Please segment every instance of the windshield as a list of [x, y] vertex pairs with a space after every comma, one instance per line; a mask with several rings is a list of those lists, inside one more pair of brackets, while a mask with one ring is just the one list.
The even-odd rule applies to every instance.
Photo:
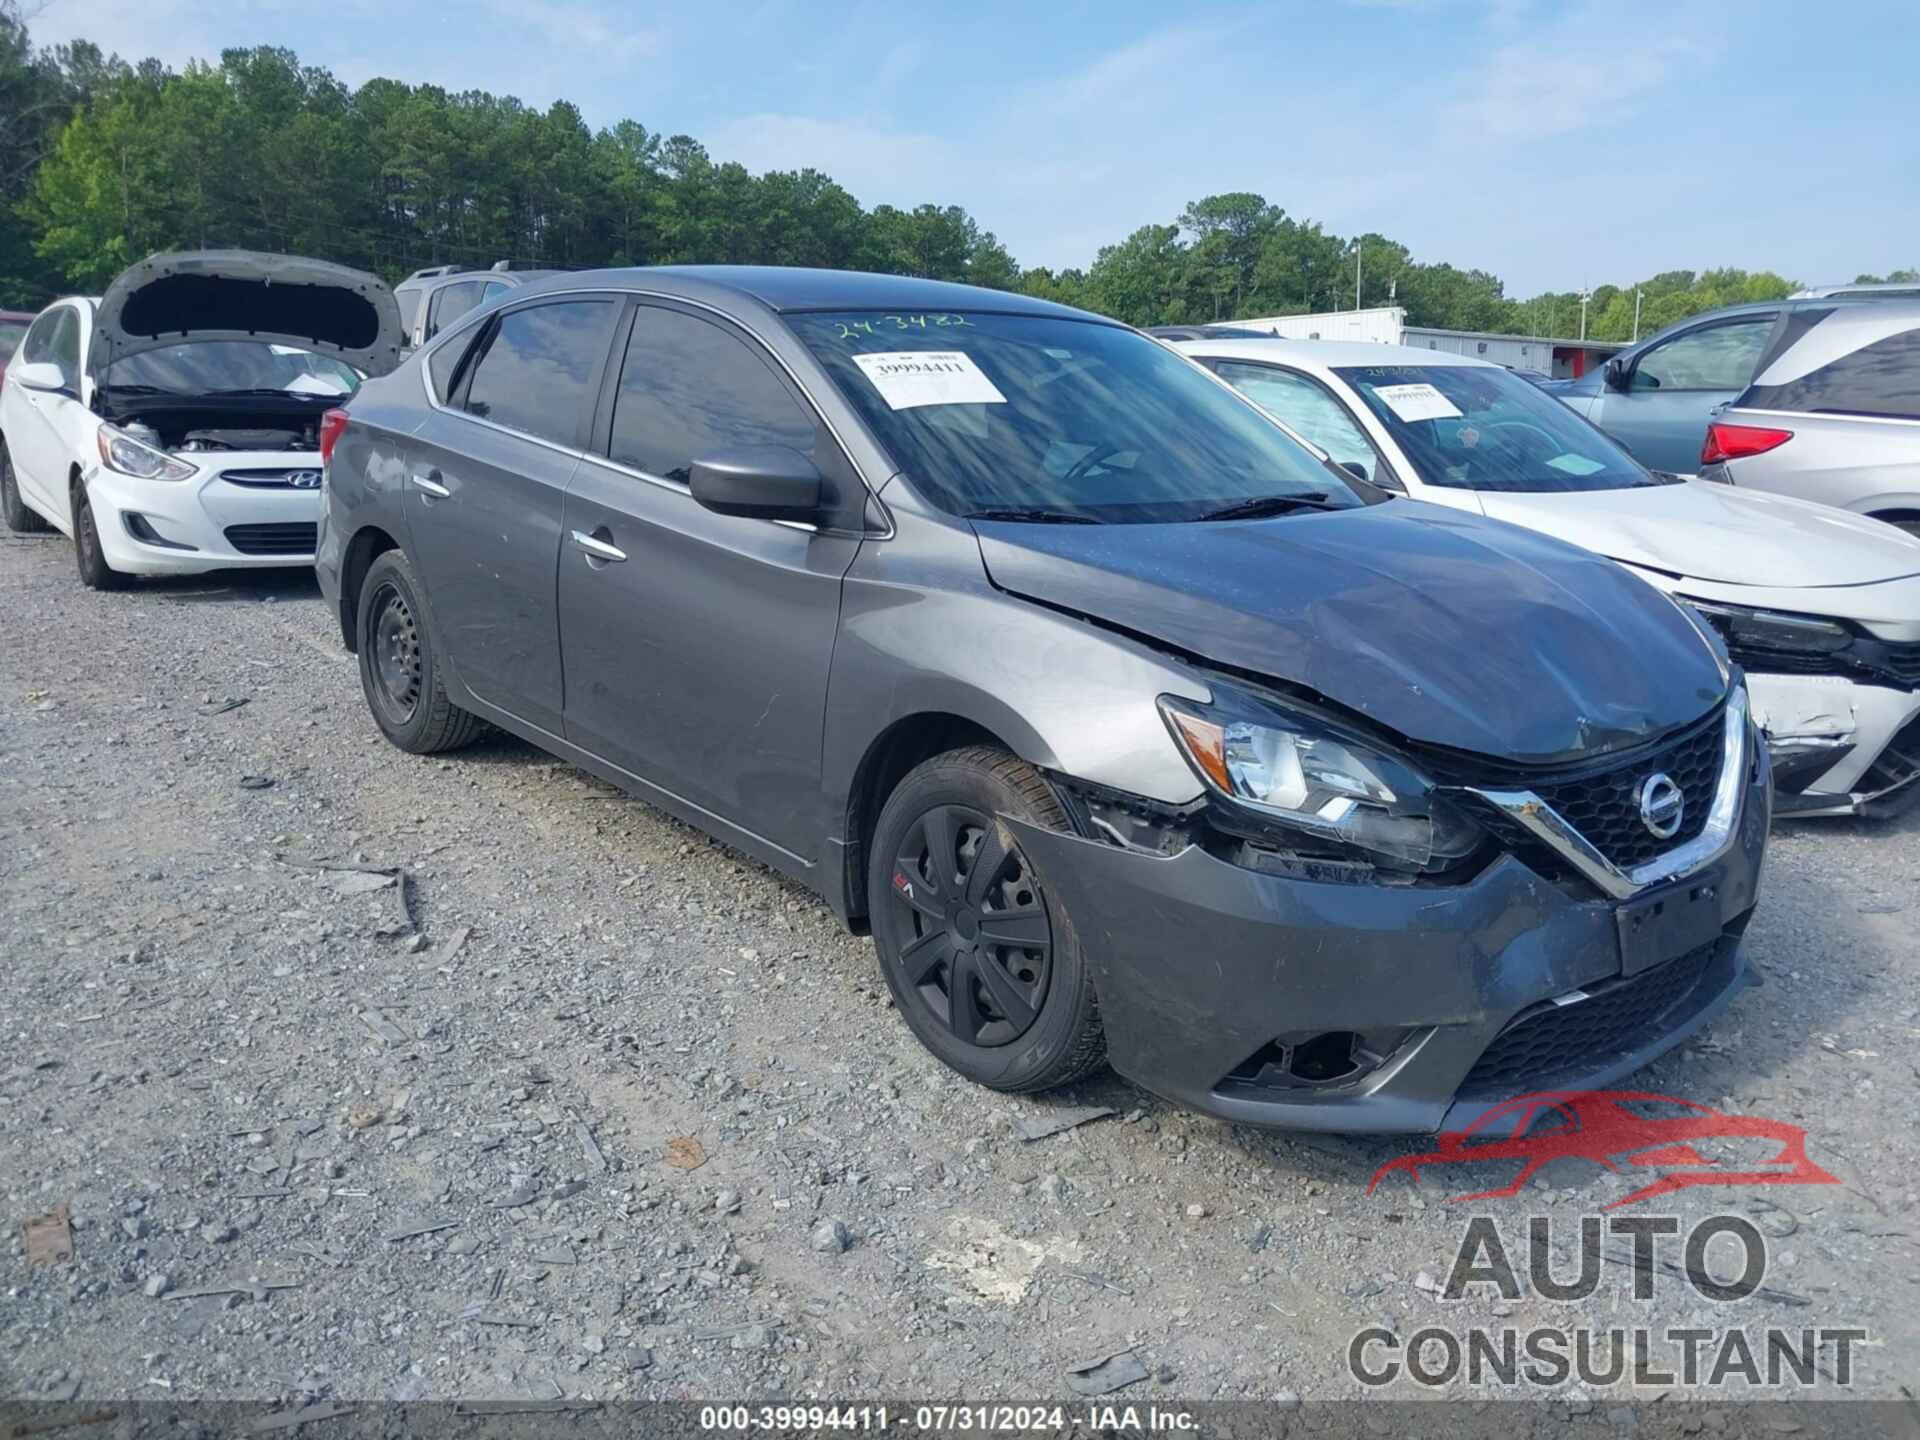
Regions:
[[363, 378], [352, 367], [336, 359], [295, 347], [261, 341], [207, 341], [192, 341], [132, 355], [111, 364], [101, 380], [107, 388], [196, 397], [224, 394], [276, 392], [335, 400], [355, 394]]
[[914, 483], [937, 505], [959, 515], [1040, 522], [1137, 523], [1232, 518], [1367, 504], [1346, 477], [1283, 433], [1232, 391], [1159, 343], [1116, 325], [997, 313], [849, 313], [788, 315], [787, 321]]
[[0, 319], [0, 364], [4, 364], [12, 356], [25, 334], [29, 323]]
[[1471, 365], [1339, 367], [1335, 372], [1356, 391], [1414, 464], [1420, 481], [1435, 486], [1497, 492], [1582, 492], [1667, 484], [1647, 471], [1613, 441], [1548, 393], [1500, 368]]

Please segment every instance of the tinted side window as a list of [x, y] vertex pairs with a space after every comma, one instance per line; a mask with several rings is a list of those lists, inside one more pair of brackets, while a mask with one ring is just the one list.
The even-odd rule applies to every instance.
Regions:
[[612, 418], [609, 458], [652, 475], [687, 484], [692, 461], [742, 446], [782, 445], [811, 457], [815, 454], [817, 423], [750, 344], [714, 324], [676, 311], [642, 306], [636, 318], [623, 363]]
[[474, 336], [470, 334], [460, 337], [434, 351], [427, 362], [430, 382], [436, 397], [444, 403], [450, 398], [456, 387], [462, 359], [473, 349]]
[[1740, 390], [1751, 379], [1762, 348], [1774, 322], [1771, 316], [1713, 326], [1685, 334], [1647, 352], [1634, 367], [1632, 389], [1691, 390]]
[[1739, 402], [1743, 407], [1920, 419], [1920, 329], [1912, 329], [1880, 339], [1840, 356], [1802, 376], [1776, 385], [1755, 384]]
[[479, 283], [464, 283], [446, 286], [435, 292], [430, 300], [429, 319], [429, 335], [438, 334], [474, 308], [479, 303], [481, 287]]
[[1336, 463], [1352, 462], [1361, 466], [1368, 481], [1376, 480], [1381, 460], [1370, 441], [1338, 400], [1315, 381], [1298, 374], [1262, 365], [1221, 361], [1217, 372], [1227, 381], [1306, 440], [1328, 452]]
[[505, 314], [490, 325], [473, 366], [462, 407], [466, 412], [555, 443], [577, 446], [594, 399], [589, 391], [607, 348], [618, 307], [610, 300], [571, 301], [532, 305]]

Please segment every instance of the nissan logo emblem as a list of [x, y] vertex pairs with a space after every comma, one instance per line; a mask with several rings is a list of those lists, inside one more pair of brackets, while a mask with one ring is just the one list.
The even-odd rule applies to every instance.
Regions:
[[1666, 773], [1656, 773], [1644, 781], [1639, 792], [1639, 809], [1641, 818], [1648, 831], [1659, 839], [1670, 839], [1680, 830], [1684, 814], [1685, 798], [1678, 785]]

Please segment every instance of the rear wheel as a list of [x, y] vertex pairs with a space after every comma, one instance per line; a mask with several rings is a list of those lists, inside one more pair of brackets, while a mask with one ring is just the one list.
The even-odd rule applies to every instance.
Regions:
[[1029, 766], [1001, 749], [971, 746], [935, 757], [910, 772], [890, 796], [879, 817], [868, 861], [868, 910], [883, 975], [905, 1020], [928, 1049], [957, 1072], [990, 1088], [1013, 1092], [1036, 1091], [1068, 1083], [1100, 1065], [1106, 1053], [1097, 1002], [1077, 935], [1011, 831], [995, 818], [1003, 814], [1049, 828], [1065, 828], [1066, 817], [1045, 781]]
[[89, 588], [99, 591], [124, 589], [130, 582], [131, 577], [114, 569], [105, 556], [84, 481], [76, 477], [72, 483], [71, 504], [77, 568], [81, 581]]
[[0, 437], [0, 510], [9, 529], [18, 534], [44, 533], [51, 528], [46, 520], [26, 505], [19, 492], [17, 480], [4, 440]]
[[370, 711], [386, 737], [401, 750], [421, 754], [451, 750], [468, 744], [485, 729], [482, 719], [450, 702], [424, 620], [415, 578], [401, 550], [385, 551], [372, 562], [362, 583], [356, 617], [357, 650], [363, 689]]

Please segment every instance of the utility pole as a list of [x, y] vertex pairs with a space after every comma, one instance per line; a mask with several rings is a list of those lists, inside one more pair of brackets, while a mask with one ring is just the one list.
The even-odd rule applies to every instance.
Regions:
[[1363, 240], [1357, 240], [1356, 246], [1355, 312], [1361, 308], [1361, 283], [1363, 248], [1364, 244]]
[[1636, 286], [1635, 293], [1635, 305], [1632, 341], [1637, 342], [1641, 316], [1641, 290]]
[[1580, 329], [1579, 338], [1584, 343], [1587, 333], [1587, 316], [1590, 297], [1590, 290], [1583, 289], [1579, 294], [1580, 306]]

